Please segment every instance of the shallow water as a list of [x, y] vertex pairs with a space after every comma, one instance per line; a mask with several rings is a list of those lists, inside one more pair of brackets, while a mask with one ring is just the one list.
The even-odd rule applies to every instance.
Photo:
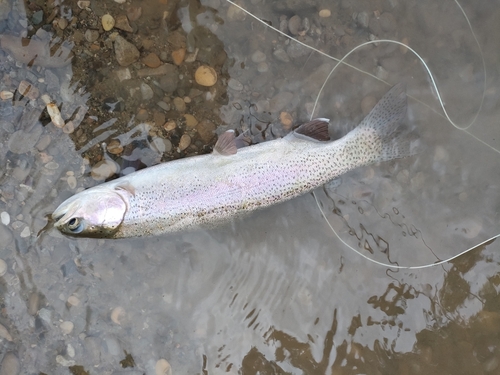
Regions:
[[[8, 267], [1, 279], [0, 374], [161, 374], [161, 358], [169, 362], [173, 374], [393, 374], [498, 373], [500, 357], [499, 250], [495, 240], [443, 266], [420, 270], [396, 270], [375, 265], [349, 250], [329, 229], [311, 194], [213, 230], [201, 230], [154, 238], [126, 240], [67, 239], [51, 229], [37, 236], [55, 207], [74, 192], [141, 167], [210, 151], [216, 138], [210, 134], [232, 128], [249, 132], [257, 143], [289, 132], [288, 115], [295, 126], [308, 119], [322, 83], [335, 62], [294, 44], [221, 0], [199, 2], [154, 0], [120, 4], [112, 1], [84, 3], [54, 1], [46, 4], [0, 1], [0, 30], [3, 35], [32, 36], [31, 48], [3, 39], [0, 55], [0, 89], [6, 97], [0, 101], [1, 257]], [[408, 94], [428, 105], [409, 99], [408, 124], [420, 133], [426, 151], [415, 157], [359, 169], [315, 192], [329, 220], [342, 239], [371, 258], [399, 265], [420, 265], [447, 258], [498, 234], [498, 153], [446, 122], [424, 70], [414, 55], [397, 46], [382, 44], [355, 51], [346, 61], [393, 83], [407, 81]], [[251, 1], [239, 3], [275, 27], [290, 25], [305, 42], [338, 58], [373, 36], [404, 41], [421, 54], [433, 73], [451, 118], [461, 126], [469, 124], [479, 107], [483, 90], [482, 61], [468, 25], [454, 2], [412, 1]], [[490, 1], [469, 1], [462, 3], [483, 50], [487, 72], [483, 108], [469, 132], [492, 147], [500, 148], [498, 47], [498, 7]], [[341, 65], [330, 80], [320, 98], [317, 115], [332, 118], [332, 132], [339, 134], [354, 126], [389, 87], [364, 74]], [[119, 67], [113, 47], [118, 33], [138, 48], [141, 57], [126, 67]], [[209, 88], [194, 82], [194, 70], [203, 63], [218, 72], [218, 82]], [[64, 66], [64, 58], [39, 58], [48, 45], [61, 43], [75, 54], [71, 64]], [[100, 18], [107, 12], [117, 19], [128, 14], [131, 31], [102, 29]], [[53, 125], [41, 97], [46, 93], [60, 108], [65, 125], [61, 128]], [[148, 70], [143, 59], [151, 53], [160, 57], [161, 75]], [[171, 53], [186, 48], [186, 58], [175, 67]], [[185, 148], [179, 143], [186, 134], [192, 142]], [[19, 87], [22, 80], [32, 84], [30, 91]], [[27, 54], [35, 59], [32, 64], [20, 61]], [[319, 17], [320, 10], [330, 10], [330, 17]]]

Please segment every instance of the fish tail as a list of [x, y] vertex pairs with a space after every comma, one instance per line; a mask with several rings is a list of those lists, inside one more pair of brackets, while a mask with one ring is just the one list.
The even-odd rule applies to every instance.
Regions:
[[367, 164], [407, 157], [418, 153], [421, 149], [418, 135], [411, 131], [403, 122], [406, 117], [407, 107], [407, 103], [406, 88], [405, 84], [400, 83], [391, 88], [376, 105], [360, 124], [360, 125], [353, 130], [354, 142], [351, 146], [351, 151], [359, 157], [361, 164]]

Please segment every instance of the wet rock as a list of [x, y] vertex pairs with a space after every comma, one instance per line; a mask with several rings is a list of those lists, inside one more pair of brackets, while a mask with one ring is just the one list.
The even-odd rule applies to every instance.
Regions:
[[170, 140], [161, 138], [159, 137], [154, 137], [151, 142], [152, 146], [158, 153], [162, 154], [166, 152], [170, 152], [172, 149], [172, 144]]
[[195, 73], [195, 77], [196, 83], [197, 83], [202, 86], [209, 87], [214, 85], [217, 81], [217, 74], [215, 70], [211, 67], [209, 66], [203, 65], [199, 67], [198, 68]]
[[289, 19], [288, 24], [288, 28], [291, 34], [294, 35], [298, 35], [302, 25], [302, 22], [301, 18], [297, 15], [295, 15]]
[[130, 71], [128, 68], [124, 68], [116, 70], [117, 79], [118, 78], [120, 82], [125, 81], [123, 80], [128, 80], [132, 78]]
[[1, 225], [0, 226], [0, 237], [2, 240], [2, 246], [7, 247], [11, 245], [14, 239], [13, 235], [11, 231], [7, 226]]
[[37, 126], [29, 132], [26, 132], [22, 130], [17, 131], [9, 138], [8, 143], [8, 150], [16, 154], [21, 154], [26, 153], [30, 151], [34, 148], [40, 137], [43, 131], [43, 126]]
[[257, 65], [257, 71], [261, 73], [265, 73], [269, 70], [269, 66], [266, 62], [262, 62]]
[[191, 138], [188, 134], [184, 134], [181, 138], [178, 147], [180, 151], [182, 151], [188, 148], [191, 144]]
[[133, 32], [133, 28], [130, 25], [126, 15], [118, 15], [116, 18], [114, 27], [121, 30], [128, 32]]
[[92, 43], [98, 40], [99, 38], [99, 33], [97, 30], [87, 29], [85, 32], [84, 36], [87, 41], [91, 43]]
[[118, 306], [119, 307], [114, 308], [112, 311], [110, 316], [112, 321], [116, 324], [120, 325], [124, 323], [126, 321], [127, 315], [124, 309], [123, 308]]
[[231, 21], [243, 21], [246, 17], [246, 13], [242, 10], [234, 5], [231, 4], [228, 8], [227, 13], [227, 18]]
[[155, 53], [151, 53], [142, 59], [144, 60], [142, 60], [145, 65], [151, 68], [156, 68], [160, 66], [161, 64], [161, 62], [158, 56]]
[[120, 141], [115, 139], [116, 140], [112, 140], [107, 146], [107, 151], [112, 154], [117, 155], [123, 152], [123, 147], [120, 143]]
[[101, 21], [102, 26], [105, 31], [110, 31], [115, 25], [115, 19], [109, 14], [104, 14], [106, 15], [102, 16]]
[[[289, 58], [293, 60], [298, 59], [302, 57], [307, 56], [310, 54], [310, 50], [306, 47], [300, 44], [301, 43], [294, 42], [292, 41], [287, 48], [286, 52]], [[309, 45], [313, 44], [311, 39], [310, 37], [306, 37], [302, 39], [301, 40], [301, 41]]]
[[46, 71], [45, 69], [45, 81], [48, 93], [49, 92], [55, 92], [59, 91], [60, 85], [59, 79], [52, 71], [47, 69]]
[[41, 10], [34, 12], [32, 16], [32, 21], [34, 25], [36, 25], [40, 24], [43, 20], [43, 11]]
[[319, 17], [323, 18], [327, 18], [331, 16], [331, 11], [328, 9], [321, 9], [318, 14], [319, 16]]
[[192, 129], [196, 127], [198, 123], [198, 121], [193, 115], [189, 114], [185, 114], [184, 117], [186, 123], [186, 127], [189, 129]]
[[8, 18], [11, 8], [11, 2], [8, 0], [0, 0], [0, 21], [2, 21]]
[[161, 65], [157, 68], [146, 68], [140, 69], [137, 73], [139, 78], [142, 78], [150, 76], [152, 77], [157, 76], [170, 76], [175, 77], [178, 81], [178, 75], [177, 68], [175, 65], [169, 64], [165, 64]]
[[381, 29], [386, 32], [392, 32], [396, 30], [397, 26], [397, 24], [395, 18], [391, 13], [385, 12], [380, 16], [379, 20]]
[[182, 48], [172, 51], [172, 57], [174, 64], [178, 66], [181, 65], [185, 58], [186, 54], [186, 50], [185, 48]]
[[32, 292], [34, 293], [31, 293], [28, 299], [28, 312], [31, 316], [35, 316], [39, 309], [40, 303], [40, 295], [36, 292]]
[[252, 54], [251, 58], [253, 62], [258, 64], [259, 63], [263, 62], [266, 60], [266, 56], [262, 51], [258, 50]]
[[13, 339], [9, 332], [8, 331], [4, 326], [0, 324], [0, 337], [5, 339], [9, 341], [13, 341]]
[[173, 103], [175, 107], [175, 109], [179, 112], [185, 112], [186, 109], [186, 105], [185, 101], [181, 98], [180, 97], [176, 97], [175, 99], [174, 97]]
[[0, 99], [5, 100], [9, 100], [13, 98], [14, 94], [12, 92], [8, 91], [1, 91], [0, 94]]
[[114, 162], [110, 160], [104, 160], [99, 162], [92, 168], [91, 172], [91, 176], [94, 180], [98, 181], [102, 181], [110, 177], [116, 173], [118, 172], [118, 165]]
[[292, 100], [293, 96], [293, 94], [289, 92], [283, 92], [279, 93], [275, 96], [269, 101], [269, 111], [272, 112], [277, 112], [281, 110]]
[[64, 321], [60, 324], [60, 328], [63, 334], [67, 335], [71, 333], [73, 331], [74, 325], [71, 321]]
[[144, 83], [141, 83], [140, 87], [142, 98], [145, 101], [147, 101], [153, 98], [154, 94], [154, 93], [151, 87], [147, 84], [143, 82]]
[[0, 220], [3, 225], [9, 225], [10, 221], [10, 216], [7, 211], [2, 211], [0, 215]]
[[76, 176], [70, 176], [67, 178], [67, 182], [68, 186], [71, 190], [75, 189], [77, 185], [77, 181], [75, 177]]
[[205, 144], [207, 144], [212, 140], [214, 136], [214, 132], [216, 128], [215, 124], [208, 120], [202, 120], [197, 126], [197, 130], [200, 137]]
[[114, 43], [115, 55], [118, 62], [121, 66], [127, 66], [138, 60], [140, 54], [137, 48], [133, 44], [129, 42], [124, 38], [120, 36], [117, 36]]
[[140, 7], [130, 6], [127, 10], [127, 16], [130, 21], [133, 22], [139, 19], [142, 14], [142, 7]]
[[155, 366], [155, 375], [172, 375], [172, 370], [171, 366], [168, 361], [164, 359], [159, 359], [161, 360], [158, 360]]
[[278, 60], [284, 62], [290, 62], [290, 59], [286, 52], [281, 48], [278, 48], [273, 52], [273, 56]]
[[236, 91], [240, 91], [243, 90], [243, 84], [237, 80], [233, 78], [230, 78], [228, 82], [228, 87]]
[[15, 354], [11, 352], [7, 352], [9, 353], [6, 353], [2, 361], [0, 368], [0, 375], [16, 375], [20, 373], [20, 369], [21, 369], [19, 360]]
[[356, 17], [357, 24], [364, 28], [368, 28], [370, 20], [369, 14], [365, 11], [361, 11], [363, 12], [359, 12]]

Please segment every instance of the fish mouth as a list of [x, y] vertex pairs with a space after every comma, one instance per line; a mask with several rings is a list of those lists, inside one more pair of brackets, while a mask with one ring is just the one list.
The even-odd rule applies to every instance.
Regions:
[[62, 204], [57, 207], [55, 211], [51, 214], [52, 220], [54, 221], [54, 225], [57, 229], [58, 228], [62, 227], [71, 216], [77, 211], [78, 207], [73, 204], [69, 204], [65, 202], [62, 203]]

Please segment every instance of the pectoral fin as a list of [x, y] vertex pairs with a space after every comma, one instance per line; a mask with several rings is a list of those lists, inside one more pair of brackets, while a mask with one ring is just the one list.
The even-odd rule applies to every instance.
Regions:
[[330, 139], [328, 129], [329, 119], [322, 118], [318, 118], [310, 121], [301, 125], [296, 129], [294, 130], [294, 134], [302, 138], [306, 137], [318, 141], [329, 141]]

